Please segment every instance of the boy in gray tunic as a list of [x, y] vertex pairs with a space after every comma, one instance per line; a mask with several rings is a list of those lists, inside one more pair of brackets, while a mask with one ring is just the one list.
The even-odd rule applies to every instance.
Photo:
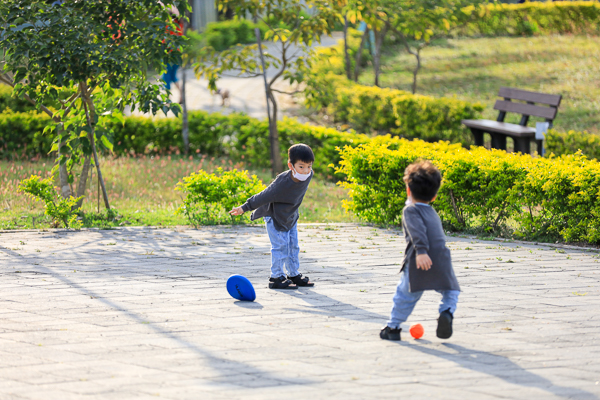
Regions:
[[[264, 190], [248, 199], [242, 206], [236, 207], [230, 211], [230, 215], [239, 215], [252, 210], [251, 221], [264, 217], [271, 246], [272, 263], [269, 283], [269, 288], [276, 289], [296, 289], [300, 286], [315, 286], [307, 277], [303, 277], [299, 270], [299, 251], [297, 225], [299, 215], [298, 211], [313, 175], [312, 168], [314, 160], [314, 155], [311, 148], [304, 144], [297, 144], [290, 147], [288, 151], [288, 164], [289, 170], [278, 175], [272, 183]], [[284, 270], [284, 265], [287, 270], [287, 278]]]
[[452, 267], [450, 251], [445, 244], [445, 236], [439, 216], [429, 203], [435, 200], [441, 184], [441, 173], [430, 161], [420, 161], [407, 166], [404, 176], [408, 198], [407, 204], [403, 210], [402, 222], [407, 244], [401, 273], [402, 277], [397, 287], [390, 318], [380, 333], [381, 339], [400, 340], [400, 324], [406, 321], [425, 290], [435, 290], [443, 295], [439, 308], [440, 315], [438, 319], [437, 336], [444, 339], [450, 338], [452, 334], [452, 323], [460, 289]]

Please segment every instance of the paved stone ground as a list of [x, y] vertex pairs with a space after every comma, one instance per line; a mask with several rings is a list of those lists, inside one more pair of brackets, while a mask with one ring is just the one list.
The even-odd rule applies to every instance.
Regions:
[[[398, 231], [356, 226], [301, 226], [302, 266], [317, 286], [296, 291], [277, 291], [266, 289], [269, 261], [269, 242], [261, 226], [176, 229], [127, 228], [110, 231], [0, 233], [0, 399], [129, 399], [158, 397], [169, 399], [391, 398], [434, 399], [597, 399], [600, 395], [600, 266], [597, 253], [581, 250], [559, 250], [546, 246], [449, 238], [456, 271], [463, 289], [455, 321], [455, 336], [445, 341], [435, 338], [438, 294], [426, 293], [408, 323], [423, 323], [426, 333], [422, 340], [405, 339], [398, 343], [382, 341], [377, 337], [389, 311], [404, 243]], [[257, 302], [235, 302], [224, 289], [228, 275], [242, 273], [256, 285]]]

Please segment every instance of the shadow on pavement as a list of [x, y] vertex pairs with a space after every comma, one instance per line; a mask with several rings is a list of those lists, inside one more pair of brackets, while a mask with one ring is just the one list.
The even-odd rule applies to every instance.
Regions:
[[541, 389], [554, 395], [566, 398], [572, 398], [580, 400], [587, 399], [599, 399], [596, 395], [581, 389], [556, 385], [550, 380], [541, 376], [537, 375], [518, 365], [506, 357], [483, 351], [469, 349], [459, 345], [451, 343], [443, 343], [442, 345], [449, 349], [454, 350], [456, 353], [447, 352], [429, 347], [422, 347], [420, 343], [402, 342], [397, 343], [423, 353], [434, 356], [456, 363], [461, 367], [492, 376], [503, 380], [511, 384]]
[[287, 308], [284, 310], [295, 312], [315, 314], [319, 315], [343, 318], [359, 321], [375, 320], [378, 322], [386, 321], [387, 317], [361, 308], [354, 305], [337, 300], [317, 292], [312, 289], [304, 288], [296, 290], [279, 290], [281, 292], [300, 299], [312, 306], [305, 308]]

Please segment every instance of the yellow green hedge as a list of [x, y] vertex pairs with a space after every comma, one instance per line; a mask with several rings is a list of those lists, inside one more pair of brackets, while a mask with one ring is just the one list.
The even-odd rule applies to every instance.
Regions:
[[471, 7], [465, 9], [465, 24], [455, 32], [463, 36], [483, 35], [488, 36], [519, 35], [576, 34], [596, 34], [600, 32], [600, 3], [596, 1], [559, 1], [555, 2], [530, 2], [519, 4], [506, 4], [500, 3], [490, 4], [477, 9]]
[[387, 133], [408, 138], [419, 138], [429, 141], [447, 140], [468, 145], [473, 143], [472, 135], [461, 123], [461, 119], [475, 119], [479, 117], [484, 108], [483, 104], [448, 98], [436, 98], [393, 89], [361, 85], [348, 80], [343, 75], [343, 61], [339, 47], [320, 50], [317, 63], [309, 80], [305, 94], [308, 106], [326, 110], [336, 123], [347, 124], [359, 132], [380, 134]]
[[367, 144], [356, 147], [345, 147], [342, 151], [338, 172], [347, 175], [347, 181], [342, 184], [349, 189], [351, 200], [344, 205], [360, 217], [370, 222], [399, 225], [406, 196], [402, 179], [404, 168], [419, 158], [429, 159], [442, 170], [444, 181], [439, 196], [434, 205], [447, 225], [456, 228], [497, 234], [508, 233], [524, 239], [555, 240], [596, 243], [600, 242], [600, 164], [580, 154], [551, 158], [537, 158], [481, 148], [465, 149], [461, 145], [444, 142], [434, 143], [392, 138], [388, 136], [376, 138]]

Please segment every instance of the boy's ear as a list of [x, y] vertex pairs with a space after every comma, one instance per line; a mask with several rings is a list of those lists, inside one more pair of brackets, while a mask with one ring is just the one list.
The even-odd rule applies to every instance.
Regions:
[[290, 161], [289, 159], [288, 161], [288, 168], [291, 169], [292, 169], [293, 166], [291, 162]]
[[436, 200], [437, 196], [437, 193], [430, 201], [430, 203]]

